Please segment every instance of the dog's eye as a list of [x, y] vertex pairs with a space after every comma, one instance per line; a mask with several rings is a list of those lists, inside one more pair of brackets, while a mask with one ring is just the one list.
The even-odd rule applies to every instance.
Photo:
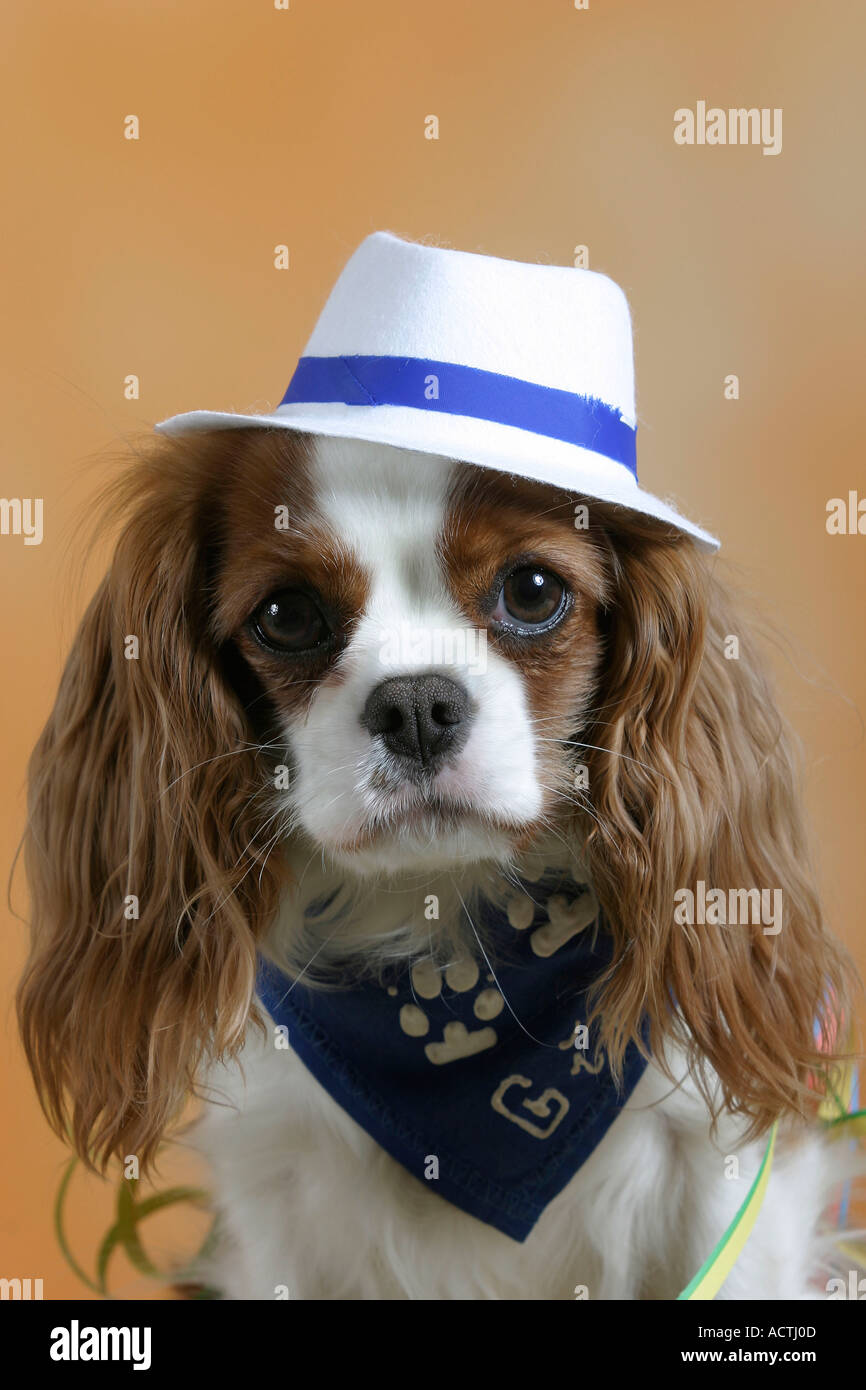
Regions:
[[496, 621], [526, 629], [541, 629], [551, 626], [564, 611], [566, 599], [566, 590], [564, 584], [555, 574], [537, 565], [524, 565], [512, 571], [503, 584], [496, 606], [491, 616]]
[[270, 596], [256, 611], [251, 621], [256, 634], [267, 646], [286, 652], [305, 652], [320, 646], [330, 636], [330, 628], [314, 600], [305, 592], [298, 590], [285, 590]]

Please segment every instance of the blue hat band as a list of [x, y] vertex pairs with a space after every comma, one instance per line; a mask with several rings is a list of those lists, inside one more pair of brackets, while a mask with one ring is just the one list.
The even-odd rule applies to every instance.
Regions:
[[280, 404], [341, 403], [357, 407], [398, 406], [469, 417], [516, 428], [588, 449], [626, 467], [636, 477], [636, 430], [621, 418], [621, 411], [597, 399], [464, 365], [412, 357], [351, 355], [301, 358]]

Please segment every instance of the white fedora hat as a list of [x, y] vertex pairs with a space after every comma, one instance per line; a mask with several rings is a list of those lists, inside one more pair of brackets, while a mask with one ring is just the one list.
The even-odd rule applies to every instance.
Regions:
[[635, 457], [636, 424], [631, 323], [626, 295], [608, 276], [582, 269], [522, 263], [414, 243], [382, 231], [367, 237], [346, 264], [327, 301], [280, 405], [270, 413], [250, 414], [195, 410], [160, 421], [155, 429], [172, 434], [238, 427], [286, 428], [332, 436], [356, 438], [452, 458], [533, 479], [658, 518], [714, 551], [720, 542], [638, 484]]

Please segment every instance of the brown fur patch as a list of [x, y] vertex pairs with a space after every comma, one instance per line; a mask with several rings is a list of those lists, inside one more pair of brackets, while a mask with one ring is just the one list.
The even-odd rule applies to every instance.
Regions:
[[[223, 529], [214, 624], [218, 642], [232, 640], [281, 713], [288, 713], [308, 702], [321, 679], [339, 680], [339, 659], [366, 601], [370, 580], [356, 558], [336, 541], [317, 512], [311, 475], [309, 445], [305, 436], [284, 431], [251, 431], [243, 465], [227, 482], [222, 510]], [[298, 586], [312, 590], [321, 598], [323, 611], [334, 631], [334, 645], [309, 656], [285, 657], [266, 651], [251, 634], [246, 623], [258, 605], [278, 590]], [[288, 507], [289, 529], [276, 528], [276, 508]]]

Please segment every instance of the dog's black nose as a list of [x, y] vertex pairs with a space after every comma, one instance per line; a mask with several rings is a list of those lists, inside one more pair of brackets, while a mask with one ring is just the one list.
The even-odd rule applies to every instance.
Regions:
[[429, 674], [388, 679], [374, 689], [367, 700], [361, 721], [372, 736], [380, 736], [391, 751], [428, 767], [442, 760], [445, 755], [457, 752], [466, 741], [471, 716], [469, 697], [464, 687], [448, 677]]

